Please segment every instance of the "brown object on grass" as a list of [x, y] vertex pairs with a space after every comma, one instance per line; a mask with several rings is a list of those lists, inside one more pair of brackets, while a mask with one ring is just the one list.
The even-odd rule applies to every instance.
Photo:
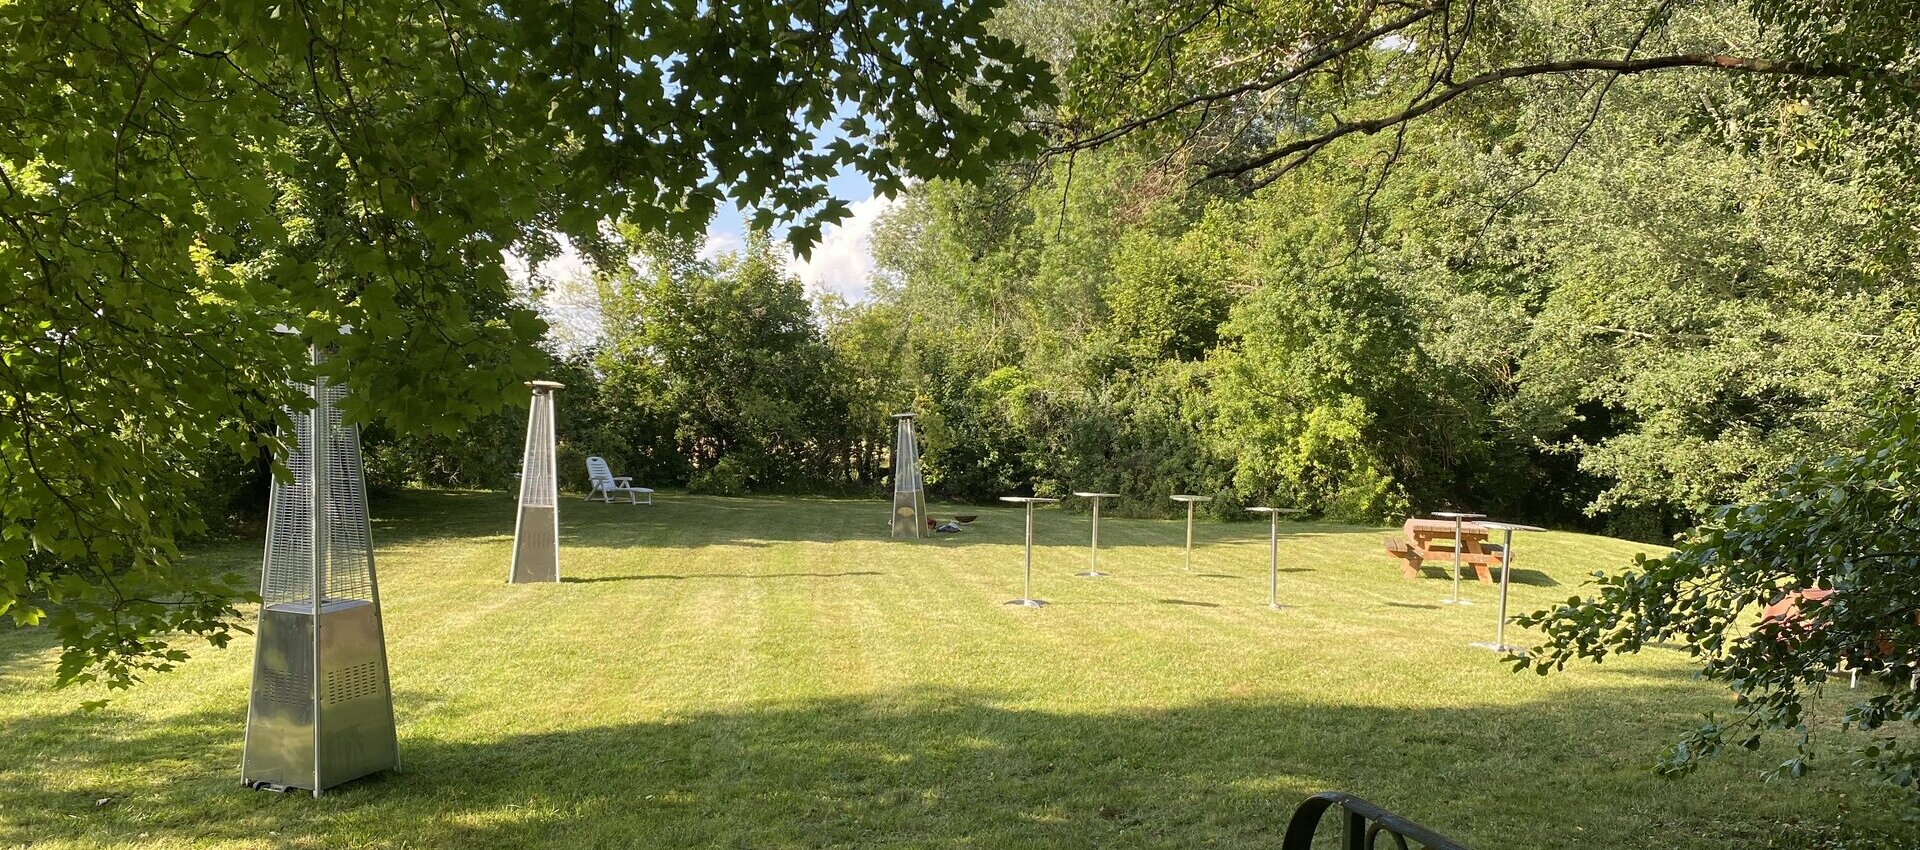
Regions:
[[[1450, 521], [1434, 519], [1411, 518], [1402, 526], [1403, 538], [1387, 537], [1383, 542], [1386, 553], [1400, 560], [1403, 577], [1421, 578], [1420, 565], [1425, 561], [1442, 561], [1449, 565], [1453, 562], [1454, 524]], [[1460, 564], [1472, 566], [1477, 577], [1484, 584], [1493, 584], [1493, 568], [1504, 568], [1504, 553], [1499, 545], [1488, 543], [1489, 531], [1475, 523], [1462, 523]]]

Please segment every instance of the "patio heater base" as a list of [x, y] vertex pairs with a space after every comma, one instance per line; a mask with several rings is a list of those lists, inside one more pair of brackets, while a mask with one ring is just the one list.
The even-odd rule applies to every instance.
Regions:
[[[316, 618], [308, 601], [268, 605], [261, 613], [242, 782], [255, 789], [319, 791], [399, 765], [376, 606], [364, 600], [328, 600]], [[314, 687], [314, 661], [320, 668], [318, 687]]]

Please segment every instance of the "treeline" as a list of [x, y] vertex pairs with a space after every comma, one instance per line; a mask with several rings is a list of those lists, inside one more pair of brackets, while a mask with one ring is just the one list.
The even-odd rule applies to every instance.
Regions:
[[[1290, 170], [1258, 179], [1207, 179], [1195, 152], [1259, 136], [1160, 138], [1037, 161], [986, 184], [917, 185], [880, 231], [876, 299], [840, 322], [861, 363], [885, 363], [926, 417], [931, 485], [954, 497], [1091, 488], [1125, 493], [1134, 507], [1166, 506], [1169, 492], [1212, 492], [1224, 517], [1253, 502], [1299, 505], [1331, 517], [1372, 521], [1450, 506], [1661, 541], [1715, 505], [1753, 499], [1788, 465], [1841, 452], [1878, 405], [1908, 403], [1920, 372], [1911, 145], [1899, 132], [1852, 136], [1849, 119], [1806, 91], [1704, 74], [1619, 78], [1599, 87], [1544, 83], [1459, 101], [1395, 132], [1353, 137]], [[1765, 53], [1772, 35], [1731, 9], [1671, 21], [1659, 49], [1707, 41]], [[1086, 62], [1071, 3], [1016, 7], [1007, 26], [1062, 49], [1056, 63]], [[1553, 29], [1527, 31], [1526, 38], [1631, 36], [1642, 22], [1578, 4], [1554, 4]], [[1235, 54], [1184, 44], [1187, 67], [1227, 66]], [[1280, 104], [1233, 125], [1236, 130], [1313, 106]], [[1392, 102], [1394, 77], [1381, 76], [1377, 98]]]
[[[737, 252], [705, 259], [694, 242], [651, 236], [627, 226], [612, 243], [625, 255], [603, 259], [590, 315], [565, 317], [595, 327], [593, 347], [554, 355], [544, 375], [567, 386], [555, 395], [558, 462], [564, 488], [585, 489], [585, 457], [603, 455], [617, 472], [651, 486], [684, 487], [694, 492], [729, 495], [756, 492], [856, 493], [877, 491], [888, 458], [888, 405], [834, 348], [801, 283], [785, 267], [784, 252], [759, 235]], [[367, 432], [369, 475], [379, 487], [415, 484], [508, 488], [519, 467], [525, 427], [525, 404], [482, 420], [457, 437], [395, 435], [376, 428]]]
[[[1794, 93], [1706, 74], [1622, 78], [1605, 90], [1545, 84], [1459, 102], [1395, 133], [1354, 139], [1261, 183], [1205, 179], [1186, 147], [1130, 143], [1007, 167], [987, 182], [915, 184], [879, 228], [871, 301], [811, 303], [763, 238], [719, 260], [628, 228], [598, 287], [602, 344], [552, 371], [562, 382], [563, 469], [576, 476], [589, 452], [646, 481], [710, 492], [877, 492], [884, 487], [890, 412], [918, 411], [928, 485], [938, 498], [976, 501], [1021, 491], [1114, 490], [1132, 511], [1171, 510], [1168, 493], [1209, 492], [1221, 517], [1257, 502], [1303, 506], [1327, 517], [1371, 522], [1447, 506], [1661, 540], [1716, 504], [1747, 500], [1790, 463], [1839, 451], [1877, 402], [1920, 377], [1920, 331], [1913, 316], [1916, 201], [1902, 165], [1871, 145], [1827, 146], [1836, 121]], [[459, 441], [403, 441], [374, 453], [390, 479], [496, 485], [512, 471], [521, 423], [506, 414]], [[1013, 6], [1001, 24], [1065, 68], [1101, 16], [1073, 19], [1073, 3]], [[1737, 17], [1672, 23], [1667, 36], [1762, 39]]]

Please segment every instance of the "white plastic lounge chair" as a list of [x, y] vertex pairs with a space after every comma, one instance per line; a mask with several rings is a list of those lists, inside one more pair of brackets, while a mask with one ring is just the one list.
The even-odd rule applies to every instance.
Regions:
[[611, 503], [613, 493], [624, 493], [628, 496], [630, 504], [641, 504], [640, 496], [645, 496], [644, 504], [652, 504], [653, 489], [633, 486], [631, 477], [618, 477], [613, 475], [607, 462], [603, 457], [591, 456], [586, 460], [592, 489], [585, 499], [590, 500], [599, 495], [603, 502]]

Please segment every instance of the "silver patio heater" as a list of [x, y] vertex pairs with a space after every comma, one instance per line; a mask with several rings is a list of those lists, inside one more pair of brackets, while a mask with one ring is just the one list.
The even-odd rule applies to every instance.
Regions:
[[[343, 425], [338, 407], [346, 389], [318, 377], [308, 390], [316, 406], [309, 412], [291, 411], [293, 446], [284, 459], [292, 480], [272, 482], [251, 695], [243, 751], [242, 781], [250, 787], [278, 790], [307, 789], [316, 797], [329, 787], [400, 765], [364, 485], [358, 427]], [[316, 348], [310, 353], [316, 367], [326, 356]]]
[[893, 415], [897, 424], [893, 464], [894, 491], [890, 529], [890, 537], [901, 537], [904, 529], [908, 536], [919, 538], [927, 533], [926, 522], [927, 518], [923, 485], [919, 464], [919, 454], [912, 412]]
[[558, 582], [560, 578], [558, 559], [558, 510], [553, 391], [562, 388], [562, 384], [550, 381], [530, 381], [532, 393], [520, 486], [519, 507], [509, 581], [513, 583]]

